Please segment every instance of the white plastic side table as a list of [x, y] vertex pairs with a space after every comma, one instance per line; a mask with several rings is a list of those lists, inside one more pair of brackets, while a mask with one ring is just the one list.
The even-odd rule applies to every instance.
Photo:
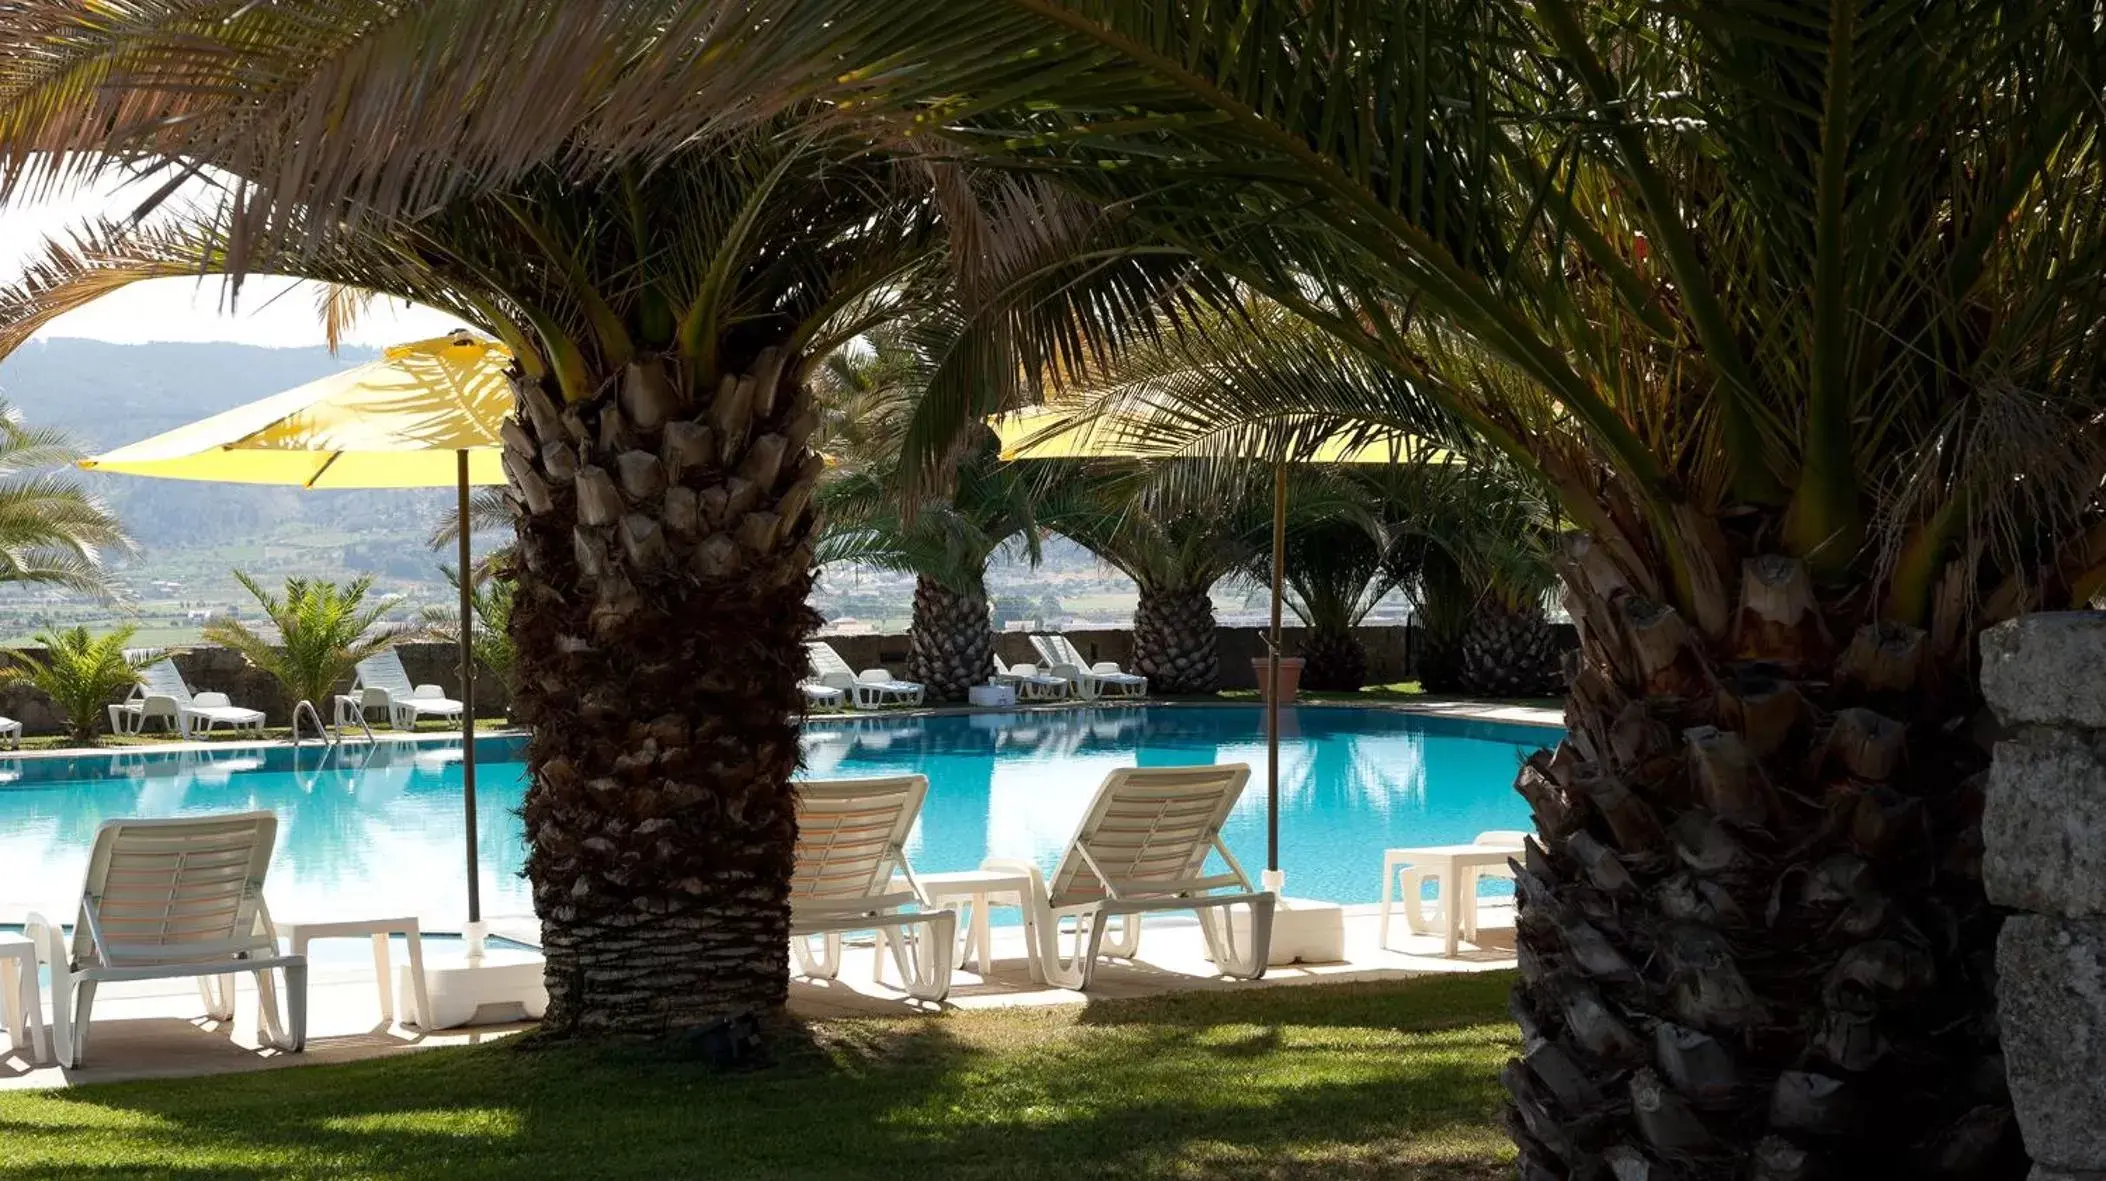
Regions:
[[32, 941], [11, 935], [0, 935], [0, 1015], [4, 1015], [11, 1048], [27, 1049], [32, 1065], [52, 1060], [51, 1032], [44, 1023], [35, 946]]
[[[1506, 862], [1523, 854], [1521, 845], [1475, 844], [1385, 850], [1384, 877], [1378, 929], [1378, 946], [1388, 948], [1392, 908], [1401, 902], [1409, 928], [1419, 934], [1433, 934], [1433, 924], [1423, 909], [1422, 887], [1428, 879], [1438, 880], [1439, 895], [1436, 904], [1440, 911], [1445, 958], [1455, 957], [1461, 939], [1477, 940], [1477, 883], [1484, 876], [1509, 876]], [[1403, 879], [1402, 898], [1397, 897], [1400, 874]]]
[[408, 972], [414, 1011], [405, 1013], [404, 1023], [427, 1029], [431, 1014], [426, 984], [419, 923], [415, 917], [385, 918], [279, 924], [279, 933], [290, 939], [293, 955], [305, 955], [308, 943], [316, 939], [345, 938], [369, 936], [372, 944], [381, 1015], [385, 1021], [393, 1022], [395, 1010], [390, 963], [390, 937], [396, 933], [405, 936], [408, 947]]
[[971, 960], [971, 970], [984, 978], [992, 960], [989, 909], [992, 905], [1025, 908], [1031, 882], [1027, 876], [996, 872], [964, 871], [915, 876], [922, 888], [926, 905], [935, 908], [964, 905], [970, 907], [970, 921], [961, 924], [962, 944], [959, 960], [961, 967]]

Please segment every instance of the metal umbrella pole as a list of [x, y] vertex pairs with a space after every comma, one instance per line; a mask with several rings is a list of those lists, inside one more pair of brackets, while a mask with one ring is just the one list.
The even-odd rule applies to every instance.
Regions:
[[1282, 634], [1282, 589], [1284, 577], [1284, 542], [1287, 495], [1286, 465], [1283, 459], [1275, 463], [1270, 625], [1267, 643], [1268, 650], [1266, 696], [1267, 750], [1267, 867], [1261, 879], [1264, 889], [1277, 893], [1284, 887], [1284, 875], [1280, 868], [1279, 843], [1279, 739], [1280, 669]]
[[461, 678], [463, 760], [463, 792], [465, 815], [468, 920], [464, 935], [470, 960], [482, 958], [485, 934], [480, 916], [476, 779], [474, 670], [472, 632], [474, 625], [470, 533], [470, 498], [469, 451], [460, 450], [457, 469], [459, 626], [458, 643]]

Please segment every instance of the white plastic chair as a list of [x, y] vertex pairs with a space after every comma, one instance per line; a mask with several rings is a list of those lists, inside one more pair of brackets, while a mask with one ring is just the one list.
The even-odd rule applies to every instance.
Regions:
[[412, 685], [398, 652], [391, 648], [357, 663], [352, 695], [338, 698], [337, 724], [341, 726], [353, 721], [345, 711], [355, 709], [362, 716], [367, 709], [385, 708], [391, 728], [410, 731], [426, 715], [459, 720], [464, 708], [461, 702], [445, 697], [443, 688], [435, 684]]
[[811, 641], [806, 643], [810, 664], [822, 684], [843, 689], [851, 694], [851, 699], [857, 708], [874, 709], [886, 704], [920, 705], [923, 699], [924, 687], [917, 683], [896, 680], [888, 669], [875, 668], [856, 671], [825, 641]]
[[[872, 931], [879, 933], [878, 971], [881, 979], [886, 947], [901, 974], [906, 992], [918, 1001], [939, 1002], [947, 996], [955, 952], [956, 912], [923, 908], [923, 897], [903, 850], [927, 794], [928, 781], [922, 774], [878, 778], [801, 781], [798, 785], [798, 842], [790, 894], [792, 949], [801, 975], [830, 980], [839, 974], [842, 933]], [[816, 952], [811, 944], [815, 937], [823, 943]]]
[[[1099, 956], [1130, 958], [1138, 951], [1142, 915], [1161, 911], [1194, 910], [1217, 970], [1233, 978], [1256, 979], [1263, 976], [1269, 952], [1275, 895], [1255, 890], [1219, 834], [1250, 776], [1247, 764], [1115, 769], [1106, 778], [1049, 881], [1032, 861], [988, 860], [982, 869], [1027, 875], [1031, 882], [1027, 930], [1032, 978], [1069, 989], [1086, 989]], [[1237, 946], [1229, 907], [1248, 906], [1250, 917], [1246, 946]], [[1211, 875], [1204, 873], [1209, 852], [1218, 852], [1229, 872]], [[1113, 917], [1121, 920], [1120, 934], [1107, 942], [1106, 929]], [[1061, 954], [1063, 940], [1072, 941], [1070, 954]]]
[[1066, 698], [1070, 691], [1070, 683], [1067, 679], [1039, 672], [1036, 665], [1028, 662], [1006, 665], [997, 654], [994, 658], [996, 673], [990, 679], [991, 683], [1008, 684], [1016, 688], [1019, 701], [1052, 701]]
[[193, 694], [173, 660], [163, 659], [141, 669], [141, 681], [124, 702], [110, 705], [107, 711], [112, 732], [122, 734], [141, 734], [148, 722], [157, 720], [186, 737], [198, 732], [209, 732], [217, 725], [261, 731], [266, 717], [262, 711], [232, 705], [226, 694], [212, 692]]
[[1143, 697], [1147, 692], [1147, 678], [1125, 672], [1114, 662], [1102, 661], [1091, 664], [1065, 635], [1042, 634], [1031, 636], [1034, 646], [1045, 659], [1051, 674], [1065, 678], [1073, 683], [1079, 696], [1087, 700], [1110, 696]]
[[[275, 839], [278, 819], [267, 811], [194, 818], [106, 821], [96, 833], [69, 947], [59, 925], [39, 914], [29, 915], [24, 933], [36, 943], [38, 962], [51, 973], [54, 1047], [61, 1065], [76, 1069], [85, 1058], [93, 1000], [100, 983], [198, 976], [208, 1015], [224, 1022], [233, 1016], [232, 973], [254, 972], [258, 986], [260, 1034], [269, 1045], [296, 1053], [305, 1047], [307, 970], [304, 956], [280, 954], [262, 890]], [[281, 1027], [272, 970], [283, 972], [286, 992], [285, 1022]]]

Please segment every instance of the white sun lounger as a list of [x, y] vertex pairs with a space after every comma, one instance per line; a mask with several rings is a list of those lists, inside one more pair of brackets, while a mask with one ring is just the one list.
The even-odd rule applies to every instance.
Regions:
[[807, 646], [811, 666], [821, 684], [847, 690], [856, 708], [874, 709], [886, 704], [919, 705], [923, 699], [924, 688], [921, 684], [896, 680], [888, 669], [878, 668], [856, 671], [825, 641], [810, 641]]
[[412, 685], [398, 652], [391, 648], [358, 663], [352, 694], [337, 697], [337, 724], [341, 726], [362, 720], [364, 711], [377, 708], [385, 709], [390, 727], [400, 730], [413, 730], [417, 722], [428, 716], [459, 720], [464, 708], [461, 702], [444, 697], [443, 688], [435, 684]]
[[[901, 973], [905, 991], [915, 999], [938, 1003], [947, 995], [955, 952], [956, 912], [922, 908], [922, 894], [903, 851], [927, 792], [928, 780], [919, 774], [879, 778], [801, 781], [798, 785], [798, 842], [790, 894], [792, 947], [800, 975], [831, 980], [839, 974], [842, 933], [872, 931], [879, 933], [878, 974], [882, 976], [886, 947]], [[822, 948], [815, 952], [811, 940], [821, 939]]]
[[1039, 672], [1036, 666], [1028, 662], [1005, 665], [997, 654], [993, 658], [996, 672], [990, 679], [991, 683], [1012, 685], [1016, 688], [1018, 699], [1025, 701], [1047, 701], [1065, 699], [1071, 690], [1068, 679]]
[[232, 705], [227, 695], [213, 692], [194, 694], [171, 659], [163, 659], [141, 669], [141, 683], [135, 686], [126, 701], [107, 707], [111, 731], [121, 734], [140, 734], [148, 722], [157, 720], [186, 737], [224, 725], [237, 729], [261, 731], [266, 717], [262, 711]]
[[814, 706], [833, 707], [843, 704], [847, 695], [845, 687], [828, 684], [818, 679], [808, 679], [800, 683], [799, 687], [806, 699], [808, 705]]
[[1040, 634], [1031, 637], [1034, 646], [1045, 659], [1050, 673], [1072, 681], [1080, 698], [1091, 699], [1108, 696], [1144, 697], [1147, 692], [1147, 678], [1121, 670], [1115, 662], [1104, 661], [1093, 664], [1087, 661], [1073, 643], [1063, 635]]
[[[69, 947], [59, 925], [39, 914], [29, 915], [24, 932], [36, 943], [38, 963], [52, 973], [52, 1040], [62, 1066], [77, 1068], [85, 1057], [92, 1004], [100, 983], [196, 977], [209, 1015], [224, 1022], [233, 1016], [231, 973], [255, 972], [258, 987], [260, 1035], [273, 1047], [296, 1052], [305, 1047], [307, 966], [303, 956], [280, 954], [262, 890], [275, 839], [278, 819], [268, 811], [193, 818], [107, 821], [97, 830]], [[287, 996], [284, 1026], [280, 1024], [272, 970], [283, 972]]]
[[[1138, 949], [1142, 915], [1159, 911], [1194, 910], [1217, 970], [1231, 978], [1256, 979], [1263, 975], [1268, 957], [1275, 896], [1255, 890], [1219, 835], [1249, 776], [1248, 765], [1118, 768], [1106, 778], [1049, 881], [1033, 862], [989, 860], [983, 870], [1012, 872], [1031, 879], [1026, 933], [1033, 979], [1072, 989], [1086, 989], [1099, 956], [1132, 957]], [[1249, 907], [1248, 946], [1237, 947], [1229, 907]], [[1205, 875], [1209, 851], [1219, 852], [1228, 873]], [[1113, 917], [1121, 919], [1121, 934], [1107, 942], [1105, 929]], [[1062, 956], [1062, 940], [1072, 940], [1072, 951]]]

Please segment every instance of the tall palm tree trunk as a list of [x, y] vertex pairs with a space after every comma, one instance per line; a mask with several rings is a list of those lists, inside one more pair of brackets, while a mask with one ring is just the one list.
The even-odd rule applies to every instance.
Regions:
[[1312, 626], [1303, 636], [1301, 654], [1305, 661], [1300, 683], [1302, 688], [1319, 691], [1356, 692], [1365, 685], [1367, 662], [1365, 650], [1352, 627], [1326, 628]]
[[506, 463], [523, 506], [518, 532], [523, 569], [510, 625], [518, 647], [517, 712], [532, 729], [524, 819], [530, 850], [526, 867], [543, 932], [551, 1027], [572, 1032], [660, 1033], [781, 1004], [787, 994], [788, 884], [797, 836], [791, 777], [798, 763], [804, 643], [819, 621], [806, 602], [811, 579], [811, 498], [822, 462], [804, 446], [816, 422], [792, 365], [770, 348], [711, 392], [683, 397], [681, 366], [669, 358], [634, 362], [590, 400], [563, 408], [532, 378], [518, 381], [519, 416], [506, 424]]
[[1511, 608], [1491, 598], [1479, 605], [1463, 637], [1459, 653], [1459, 683], [1463, 692], [1492, 697], [1548, 697], [1563, 690], [1560, 654], [1556, 634], [1542, 609], [1533, 603]]
[[983, 586], [963, 593], [924, 575], [916, 580], [913, 621], [909, 631], [909, 677], [923, 684], [928, 695], [936, 700], [958, 701], [966, 699], [969, 687], [987, 682], [992, 672], [993, 638], [989, 600]]
[[1149, 679], [1152, 691], [1173, 694], [1213, 693], [1220, 685], [1216, 617], [1207, 588], [1150, 586], [1141, 584], [1134, 619], [1134, 669]]
[[1540, 835], [1518, 878], [1520, 982], [1514, 1002], [1525, 1053], [1505, 1071], [1524, 1176], [1788, 1181], [1817, 1177], [2022, 1177], [1994, 1024], [1992, 957], [2000, 916], [1987, 905], [1979, 878], [1979, 807], [1987, 757], [1972, 727], [1980, 705], [1965, 660], [1966, 640], [1867, 619], [1862, 601], [1820, 596], [1797, 561], [1770, 555], [1747, 560], [1726, 638], [1713, 643], [1673, 609], [1639, 596], [1602, 550], [1576, 541], [1565, 573], [1584, 648], [1567, 707], [1568, 739], [1524, 766], [1516, 787], [1531, 803]]

